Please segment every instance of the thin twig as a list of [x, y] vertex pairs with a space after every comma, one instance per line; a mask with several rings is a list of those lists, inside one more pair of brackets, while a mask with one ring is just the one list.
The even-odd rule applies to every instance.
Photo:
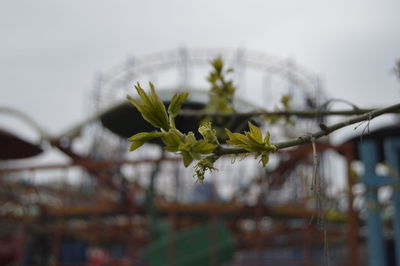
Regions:
[[311, 190], [313, 190], [317, 187], [315, 187], [317, 184], [317, 172], [318, 162], [318, 158], [316, 150], [316, 146], [315, 142], [316, 142], [315, 138], [311, 138], [312, 149], [313, 153], [313, 170], [312, 179]]
[[[311, 183], [311, 187], [310, 188], [314, 195], [315, 200], [316, 202], [316, 206], [317, 212], [319, 212], [320, 211], [319, 206], [319, 200], [320, 200], [318, 192], [318, 186], [319, 182], [317, 182], [318, 168], [318, 158], [316, 150], [316, 146], [315, 142], [316, 142], [315, 138], [311, 138], [312, 149], [313, 155], [313, 164], [312, 162], [313, 167]], [[312, 215], [309, 223], [311, 224], [313, 222], [314, 218], [314, 212]], [[318, 217], [319, 217], [319, 213], [318, 213]]]
[[330, 99], [323, 104], [322, 107], [326, 109], [328, 106], [330, 104], [334, 102], [339, 102], [344, 103], [349, 105], [354, 109], [352, 110], [357, 111], [361, 109], [358, 106], [347, 100], [334, 98], [332, 99]]
[[[326, 223], [324, 214], [323, 201], [323, 195], [321, 192], [321, 178], [319, 174], [319, 163], [317, 151], [316, 146], [316, 142], [314, 137], [312, 137], [311, 140], [313, 155], [313, 172], [311, 190], [314, 191], [314, 195], [316, 203], [317, 218], [317, 225], [321, 226], [324, 234], [324, 252], [325, 262], [327, 266], [331, 265], [330, 264], [329, 247], [328, 243]], [[314, 215], [310, 218], [310, 223], [313, 221]]]
[[[341, 122], [334, 124], [330, 126], [324, 126], [321, 130], [314, 133], [293, 139], [288, 141], [273, 143], [277, 150], [283, 149], [303, 144], [310, 143], [313, 136], [316, 140], [324, 136], [326, 136], [337, 130], [342, 128], [362, 121], [369, 120], [369, 121], [375, 118], [384, 114], [391, 113], [396, 113], [400, 111], [400, 103], [385, 108], [377, 109], [372, 111]], [[221, 155], [237, 154], [244, 153], [249, 153], [246, 150], [238, 148], [224, 148], [222, 147], [214, 152], [216, 153], [214, 154]]]
[[[238, 118], [245, 117], [270, 116], [270, 117], [279, 116], [294, 116], [306, 118], [314, 118], [320, 116], [341, 116], [358, 115], [367, 113], [372, 111], [376, 109], [357, 109], [353, 110], [296, 110], [264, 111], [258, 111], [242, 113], [212, 113], [200, 110], [181, 110], [179, 116], [186, 116], [207, 117], [234, 117]], [[392, 113], [398, 112], [397, 110]]]
[[325, 261], [327, 266], [330, 266], [330, 260], [329, 243], [327, 234], [327, 230], [325, 222], [324, 222], [323, 226], [324, 238], [324, 253]]
[[365, 135], [366, 131], [369, 136], [370, 132], [370, 123], [371, 119], [370, 115], [368, 119], [361, 122], [356, 126], [355, 126], [354, 130], [356, 130], [362, 125], [365, 123], [366, 123], [368, 124], [364, 127], [360, 136], [361, 141], [362, 140], [364, 135]]

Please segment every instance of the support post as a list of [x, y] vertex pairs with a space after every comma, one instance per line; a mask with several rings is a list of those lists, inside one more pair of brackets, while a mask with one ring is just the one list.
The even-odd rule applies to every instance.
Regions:
[[393, 192], [392, 201], [393, 211], [392, 222], [394, 229], [394, 237], [395, 251], [396, 265], [400, 266], [400, 139], [389, 139], [385, 140], [384, 144], [384, 148], [386, 160], [390, 167], [391, 171], [390, 175], [393, 175], [393, 179], [394, 181], [392, 186]]
[[385, 244], [382, 230], [381, 211], [378, 199], [379, 178], [375, 172], [375, 168], [378, 161], [378, 154], [375, 142], [371, 140], [366, 140], [359, 144], [359, 151], [360, 157], [364, 165], [365, 172], [362, 178], [363, 181], [366, 186], [366, 195], [368, 219], [367, 220], [368, 246], [369, 266], [387, 266], [387, 260]]
[[353, 188], [354, 182], [354, 174], [351, 168], [351, 164], [354, 159], [354, 147], [352, 143], [347, 143], [343, 150], [346, 159], [347, 173], [347, 181], [348, 187], [347, 191], [348, 211], [348, 239], [349, 253], [350, 251], [349, 258], [349, 265], [354, 266], [359, 266], [358, 238], [358, 216], [353, 206], [354, 202]]

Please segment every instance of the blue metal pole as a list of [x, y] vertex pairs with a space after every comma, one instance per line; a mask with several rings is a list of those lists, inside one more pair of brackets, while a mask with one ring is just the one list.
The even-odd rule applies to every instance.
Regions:
[[378, 178], [375, 173], [375, 167], [378, 161], [377, 149], [374, 141], [369, 140], [365, 140], [358, 145], [360, 157], [364, 165], [365, 172], [362, 178], [363, 181], [366, 186], [367, 214], [368, 212], [367, 225], [367, 231], [368, 235], [367, 237], [369, 264], [371, 266], [387, 266], [387, 261], [386, 256], [384, 239], [382, 231], [382, 224], [380, 214], [381, 212], [378, 200], [378, 184], [374, 179]]
[[393, 190], [392, 202], [393, 212], [392, 221], [394, 229], [394, 237], [395, 251], [396, 265], [400, 266], [400, 177], [399, 173], [400, 171], [400, 139], [387, 139], [384, 143], [384, 148], [386, 160], [390, 168], [394, 172], [389, 175], [393, 175], [394, 183], [392, 186]]

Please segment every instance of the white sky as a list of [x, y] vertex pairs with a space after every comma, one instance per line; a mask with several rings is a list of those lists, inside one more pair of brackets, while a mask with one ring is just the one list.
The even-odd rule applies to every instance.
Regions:
[[[400, 0], [366, 1], [339, 0], [333, 1], [286, 1], [224, 1], [220, 0], [184, 1], [128, 1], [119, 0], [107, 1], [93, 0], [89, 1], [75, 0], [64, 1], [44, 0], [16, 0], [0, 2], [0, 106], [10, 106], [27, 113], [52, 133], [57, 134], [84, 118], [89, 94], [92, 90], [95, 74], [125, 60], [128, 55], [138, 56], [179, 47], [241, 47], [286, 57], [291, 57], [322, 77], [325, 88], [331, 97], [347, 99], [363, 107], [372, 107], [393, 104], [400, 101], [400, 84], [390, 72], [396, 59], [400, 58]], [[4, 116], [0, 116], [0, 127], [8, 123]]]

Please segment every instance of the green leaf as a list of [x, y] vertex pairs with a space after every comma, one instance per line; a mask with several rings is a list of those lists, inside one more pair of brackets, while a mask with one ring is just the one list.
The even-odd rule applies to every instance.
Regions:
[[208, 154], [213, 152], [217, 146], [218, 145], [211, 144], [209, 143], [205, 140], [198, 140], [194, 145], [192, 149], [193, 152], [196, 152], [202, 154]]
[[155, 91], [154, 85], [150, 82], [149, 81], [150, 89], [150, 96], [153, 106], [155, 114], [158, 116], [162, 125], [160, 128], [164, 128], [162, 129], [167, 130], [169, 129], [168, 117], [165, 106], [161, 100], [158, 96]]
[[212, 84], [214, 84], [218, 79], [218, 74], [217, 74], [213, 72], [211, 73], [210, 73], [208, 77], [208, 81]]
[[248, 123], [250, 129], [251, 137], [257, 142], [261, 144], [262, 142], [263, 144], [263, 140], [262, 135], [260, 128], [259, 128], [251, 123], [249, 120]]
[[214, 59], [211, 63], [217, 73], [221, 73], [223, 68], [223, 61], [221, 57], [219, 55], [218, 57]]
[[158, 128], [162, 128], [166, 131], [168, 131], [170, 127], [169, 125], [168, 116], [164, 105], [155, 92], [154, 85], [150, 83], [150, 93], [148, 96], [145, 92], [141, 87], [139, 83], [136, 84], [135, 87], [140, 97], [140, 102], [127, 95], [128, 100], [135, 106], [142, 115], [144, 119], [154, 126]]
[[132, 142], [132, 143], [130, 147], [130, 151], [134, 151], [145, 143], [154, 138], [161, 137], [166, 133], [156, 132], [142, 132], [134, 135], [129, 138], [128, 137], [128, 141]]
[[244, 149], [250, 152], [254, 152], [258, 155], [255, 157], [261, 156], [260, 160], [264, 167], [268, 163], [269, 157], [269, 152], [276, 152], [276, 146], [269, 144], [270, 135], [268, 131], [263, 141], [261, 130], [257, 127], [250, 123], [249, 122], [250, 132], [245, 132], [245, 135], [238, 133], [233, 133], [226, 129], [227, 134], [229, 138], [227, 141], [228, 144]]
[[261, 154], [261, 158], [260, 160], [264, 168], [268, 163], [269, 161], [269, 152], [264, 152]]
[[268, 145], [270, 145], [270, 133], [271, 132], [267, 131], [264, 139], [264, 143]]
[[168, 146], [164, 146], [164, 150], [171, 152], [178, 152], [179, 150], [178, 151], [178, 146], [170, 146], [166, 145]]
[[182, 151], [181, 153], [183, 160], [184, 166], [187, 167], [193, 162], [193, 158], [190, 153], [186, 151]]
[[226, 76], [232, 71], [228, 70], [224, 70], [224, 63], [221, 57], [218, 57], [211, 61], [213, 69], [207, 78], [210, 85], [209, 98], [209, 103], [207, 104], [206, 111], [213, 112], [217, 112], [230, 113], [234, 111], [233, 106], [233, 96], [235, 91], [235, 87], [232, 80], [227, 80]]
[[135, 84], [135, 87], [142, 101], [141, 105], [144, 106], [151, 106], [151, 102], [149, 98], [145, 92], [141, 87], [139, 81], [136, 86]]
[[129, 151], [133, 151], [142, 146], [145, 142], [146, 141], [136, 141], [132, 143], [130, 147]]
[[184, 138], [184, 136], [179, 130], [172, 128], [167, 132], [166, 132], [164, 136], [162, 137], [161, 138], [163, 142], [166, 146], [164, 146], [164, 149], [171, 152], [175, 152], [179, 151], [179, 148], [178, 148], [181, 142], [183, 142]]
[[202, 122], [198, 130], [198, 131], [203, 137], [206, 140], [210, 143], [214, 144], [218, 144], [220, 142], [218, 142], [216, 130], [212, 128], [212, 126], [211, 122], [207, 121], [203, 121], [205, 122]]
[[249, 147], [250, 148], [254, 151], [262, 151], [264, 147], [264, 146], [263, 142], [259, 142], [254, 138], [250, 132], [244, 131], [245, 135], [247, 138], [246, 143]]
[[154, 126], [157, 127], [158, 127], [159, 122], [156, 116], [147, 110], [149, 110], [149, 108], [146, 108], [146, 106], [135, 100], [135, 99], [128, 95], [127, 97], [129, 101], [133, 104], [142, 115], [144, 119]]
[[189, 94], [187, 93], [178, 93], [174, 95], [168, 108], [168, 112], [170, 116], [175, 117], [177, 116], [185, 99], [187, 98]]
[[176, 129], [171, 128], [168, 132], [167, 131], [163, 137], [162, 136], [162, 141], [163, 141], [165, 145], [172, 146], [177, 146], [184, 140], [184, 136], [181, 132]]
[[196, 142], [196, 139], [193, 133], [194, 132], [190, 132], [184, 137], [184, 141], [180, 143], [178, 149], [182, 151], [186, 151], [190, 152], [193, 146]]
[[226, 141], [228, 145], [229, 144], [241, 148], [245, 149], [249, 151], [254, 151], [250, 149], [250, 145], [249, 140], [245, 135], [238, 133], [232, 133], [229, 129], [225, 129], [226, 132], [229, 138], [230, 139]]

